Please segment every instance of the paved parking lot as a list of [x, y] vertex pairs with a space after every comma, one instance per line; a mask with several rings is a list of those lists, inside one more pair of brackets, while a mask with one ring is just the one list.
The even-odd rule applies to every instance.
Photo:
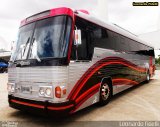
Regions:
[[[61, 118], [61, 121], [65, 123], [66, 122], [70, 124], [71, 124], [75, 121], [143, 121], [147, 120], [152, 121], [160, 121], [160, 71], [156, 71], [156, 74], [152, 80], [147, 84], [142, 84], [133, 88], [130, 89], [120, 94], [115, 96], [109, 104], [103, 107], [100, 107], [96, 105], [92, 106], [73, 115], [66, 118]], [[55, 122], [55, 118], [51, 118], [39, 116], [22, 112], [11, 108], [8, 106], [7, 97], [7, 74], [0, 74], [0, 121], [14, 121], [23, 122], [32, 125], [38, 126], [42, 125], [43, 121], [47, 120], [53, 124]]]

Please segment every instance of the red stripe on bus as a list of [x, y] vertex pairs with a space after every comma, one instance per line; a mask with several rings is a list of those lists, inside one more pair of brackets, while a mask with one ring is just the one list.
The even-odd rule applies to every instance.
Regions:
[[[125, 60], [125, 63], [129, 63], [127, 64], [131, 66], [137, 66], [133, 68], [140, 69], [140, 71], [146, 72], [146, 69], [141, 67], [136, 67], [138, 66], [126, 60], [119, 57], [108, 57], [106, 58], [105, 58], [97, 62], [92, 66], [87, 70], [89, 71], [86, 71], [86, 72], [80, 79], [76, 84], [70, 93], [68, 97], [68, 99], [71, 99], [74, 94], [75, 93], [77, 88], [79, 88], [79, 84], [87, 77], [85, 76], [89, 74], [86, 73], [93, 71], [94, 69], [91, 68], [95, 68], [99, 66], [97, 66], [98, 64], [99, 63], [104, 60], [112, 60], [113, 63], [113, 60], [118, 59], [120, 62], [120, 60], [124, 62]], [[139, 71], [138, 69], [137, 71]]]
[[82, 99], [81, 102], [77, 105], [76, 105], [75, 109], [70, 112], [71, 114], [75, 112], [84, 102], [94, 95], [98, 92], [99, 92], [99, 89], [97, 89], [93, 91], [84, 98], [83, 97], [83, 101]]
[[[140, 83], [137, 82], [129, 79], [118, 78], [116, 79], [112, 79], [113, 84], [114, 86], [114, 83], [118, 82], [116, 83], [125, 82], [131, 83], [136, 85]], [[119, 85], [121, 85], [120, 83]], [[122, 83], [122, 85], [123, 85], [123, 84]]]
[[[145, 72], [147, 70], [143, 69], [139, 69], [128, 64], [124, 62], [106, 62], [108, 63], [104, 63], [99, 66], [98, 66], [84, 79], [83, 84], [82, 82], [79, 86], [78, 84], [78, 89], [74, 92], [76, 93], [72, 95], [74, 96], [70, 99], [74, 100], [78, 94], [80, 90], [81, 90], [84, 85], [93, 74], [100, 69], [105, 66], [113, 64], [119, 64], [124, 65], [133, 69], [141, 72]], [[79, 82], [78, 83], [79, 85]]]
[[76, 104], [79, 102], [85, 97], [93, 91], [94, 91], [100, 88], [100, 83], [99, 83], [95, 85], [85, 92], [75, 100]]
[[46, 107], [50, 110], [65, 110], [70, 108], [74, 106], [72, 103], [71, 105], [69, 105], [61, 107], [51, 107], [53, 106]]
[[[87, 100], [92, 96], [99, 91], [100, 85], [100, 83], [97, 84], [88, 90], [79, 97], [77, 98], [75, 102], [77, 102], [75, 103], [79, 105], [76, 105], [75, 109], [70, 113], [72, 113], [77, 109]], [[131, 83], [137, 85], [138, 83], [138, 82], [128, 79], [124, 79], [120, 78], [118, 79], [114, 79], [112, 80], [114, 84], [114, 82], [119, 82], [123, 81]]]
[[23, 105], [33, 107], [44, 109], [45, 107], [41, 105], [36, 104], [32, 104], [25, 102], [19, 101], [12, 99], [11, 98], [11, 102]]

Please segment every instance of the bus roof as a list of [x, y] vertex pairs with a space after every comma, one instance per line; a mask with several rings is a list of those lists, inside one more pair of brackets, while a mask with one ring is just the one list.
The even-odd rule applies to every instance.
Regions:
[[69, 16], [74, 17], [73, 15], [79, 16], [80, 17], [93, 23], [103, 27], [107, 29], [117, 33], [121, 35], [131, 39], [148, 46], [153, 48], [153, 46], [150, 46], [152, 45], [148, 43], [143, 41], [137, 37], [137, 36], [126, 30], [118, 26], [118, 25], [107, 22], [103, 22], [103, 21], [88, 13], [88, 11], [82, 10], [76, 10], [66, 7], [59, 7], [61, 8], [56, 8], [46, 11], [33, 15], [21, 21], [21, 26], [25, 25], [31, 22], [35, 21], [35, 19], [38, 20], [53, 16], [58, 15], [64, 15], [62, 14], [71, 15]]
[[51, 17], [61, 15], [68, 15], [72, 17], [74, 16], [74, 11], [70, 8], [64, 7], [60, 7], [62, 8], [56, 8], [49, 10], [38, 13], [31, 16], [21, 21], [21, 23], [20, 27], [35, 21]]
[[109, 23], [110, 22], [105, 22], [99, 19], [92, 15], [88, 14], [78, 11], [76, 11], [75, 15], [91, 22], [98, 25], [103, 27], [107, 29], [117, 33], [121, 35], [136, 41], [152, 48], [154, 48], [152, 45], [142, 40], [137, 36], [129, 31], [128, 31], [121, 27], [115, 24]]

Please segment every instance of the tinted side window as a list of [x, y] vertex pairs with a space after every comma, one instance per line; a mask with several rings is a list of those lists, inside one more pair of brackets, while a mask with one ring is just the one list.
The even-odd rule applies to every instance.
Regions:
[[[81, 36], [82, 44], [77, 46], [74, 45], [74, 42], [73, 43], [72, 47], [71, 60], [91, 60], [93, 53], [92, 37], [92, 33], [91, 29], [92, 27], [91, 23], [90, 23], [87, 21], [83, 19], [77, 17], [76, 20], [76, 25], [77, 29], [81, 30]], [[72, 40], [74, 41], [74, 39]]]
[[95, 27], [97, 28], [93, 30], [93, 39], [94, 47], [105, 48], [107, 48], [107, 44], [108, 36], [107, 31], [105, 31], [105, 29], [100, 28], [102, 27]]
[[94, 39], [94, 47], [104, 48], [107, 49], [118, 50], [118, 44], [119, 38], [118, 34], [117, 34], [113, 32], [100, 27], [94, 30], [93, 31], [94, 37], [93, 35]]
[[129, 41], [126, 37], [122, 36], [120, 36], [119, 47], [120, 52], [121, 51], [125, 51], [125, 52], [129, 51]]
[[[82, 38], [82, 44], [77, 47], [74, 45], [74, 41], [73, 43], [72, 50], [71, 59], [74, 60], [77, 58], [79, 59], [77, 60], [91, 60], [93, 55], [94, 48], [96, 47], [101, 48], [114, 50], [119, 51], [124, 51], [126, 52], [131, 51], [139, 54], [148, 55], [154, 55], [154, 51], [149, 49], [149, 47], [135, 41], [121, 35], [106, 29], [102, 27], [85, 20], [78, 17], [76, 19], [76, 27], [81, 30]], [[76, 57], [76, 52], [77, 54], [78, 57]]]

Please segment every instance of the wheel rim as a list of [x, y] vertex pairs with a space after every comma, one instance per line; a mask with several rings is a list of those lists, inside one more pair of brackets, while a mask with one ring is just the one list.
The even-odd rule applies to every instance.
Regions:
[[102, 85], [101, 94], [103, 100], [107, 100], [109, 96], [110, 92], [110, 87], [109, 89], [108, 83], [107, 85], [106, 83]]
[[149, 82], [150, 78], [150, 75], [148, 73], [147, 75], [147, 79]]

